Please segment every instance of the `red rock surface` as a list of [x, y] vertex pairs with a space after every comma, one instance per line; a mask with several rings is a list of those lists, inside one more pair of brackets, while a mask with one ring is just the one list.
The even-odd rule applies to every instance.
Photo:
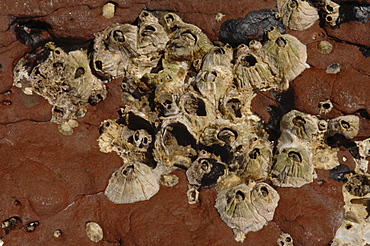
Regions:
[[[18, 42], [9, 25], [15, 16], [48, 22], [52, 27], [49, 33], [55, 37], [72, 37], [87, 40], [92, 39], [95, 33], [116, 22], [133, 22], [144, 7], [151, 9], [176, 12], [184, 21], [198, 25], [212, 40], [216, 40], [221, 23], [216, 23], [214, 17], [219, 11], [226, 15], [222, 20], [244, 17], [249, 11], [263, 9], [277, 9], [273, 0], [257, 1], [216, 0], [210, 1], [128, 0], [115, 2], [118, 6], [115, 16], [108, 20], [101, 16], [101, 8], [107, 1], [82, 0], [78, 1], [30, 0], [0, 1], [0, 144], [0, 222], [16, 215], [22, 220], [21, 226], [7, 234], [1, 229], [0, 236], [6, 245], [97, 245], [87, 238], [85, 231], [85, 222], [94, 221], [103, 226], [104, 238], [98, 245], [242, 245], [234, 241], [232, 230], [222, 222], [213, 206], [216, 194], [214, 189], [200, 191], [200, 204], [188, 205], [186, 196], [187, 184], [184, 171], [176, 171], [181, 183], [171, 188], [162, 187], [158, 194], [148, 201], [124, 205], [113, 204], [102, 193], [112, 172], [122, 165], [122, 160], [114, 153], [106, 154], [100, 152], [97, 143], [99, 123], [105, 119], [116, 118], [121, 103], [120, 80], [111, 81], [107, 85], [109, 94], [106, 100], [93, 107], [89, 107], [85, 117], [78, 120], [80, 124], [71, 136], [62, 136], [57, 129], [57, 125], [49, 122], [51, 115], [51, 106], [41, 97], [24, 95], [21, 90], [12, 86], [12, 71], [16, 61], [31, 49]], [[358, 47], [347, 42], [369, 45], [368, 24], [346, 23], [336, 30], [321, 29], [318, 23], [304, 32], [290, 32], [307, 45], [309, 69], [291, 83], [295, 98], [294, 108], [312, 114], [318, 114], [318, 102], [331, 98], [335, 109], [324, 117], [330, 118], [345, 114], [353, 114], [362, 109], [370, 113], [370, 60], [362, 55]], [[278, 188], [281, 199], [272, 222], [258, 232], [248, 233], [244, 245], [258, 246], [275, 245], [280, 233], [290, 233], [296, 245], [327, 245], [334, 235], [342, 220], [342, 206], [341, 183], [329, 179], [329, 171], [318, 171], [318, 177], [314, 182], [299, 189]], [[270, 119], [266, 109], [277, 105], [274, 96], [268, 91], [257, 96], [253, 103], [253, 110], [263, 117], [266, 122]], [[316, 42], [326, 40], [333, 44], [333, 51], [325, 56], [317, 51]], [[359, 139], [370, 136], [370, 121], [361, 116]], [[341, 64], [341, 72], [337, 74], [325, 74], [326, 67], [335, 62]], [[34, 232], [26, 232], [22, 227], [31, 221], [40, 221], [39, 225]], [[63, 232], [61, 238], [54, 238], [53, 233], [57, 228]], [[352, 158], [346, 149], [338, 155]]]

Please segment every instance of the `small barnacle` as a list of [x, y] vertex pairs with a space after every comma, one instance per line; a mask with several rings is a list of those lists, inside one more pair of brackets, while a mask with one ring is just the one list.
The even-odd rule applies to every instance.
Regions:
[[194, 185], [192, 185], [188, 184], [188, 188], [187, 193], [188, 203], [190, 204], [194, 204], [198, 202], [199, 200], [199, 188], [201, 187]]
[[172, 116], [176, 115], [180, 113], [180, 109], [178, 105], [178, 98], [176, 94], [173, 94], [168, 92], [164, 90], [161, 90], [160, 92], [156, 94], [155, 101], [156, 103], [160, 105], [160, 108], [162, 112], [161, 115], [168, 117], [168, 116]]
[[186, 172], [186, 175], [190, 185], [194, 185], [201, 186], [207, 189], [215, 187], [218, 179], [224, 174], [225, 165], [212, 158], [202, 158], [202, 157], [195, 160], [191, 165]]
[[301, 0], [277, 0], [277, 6], [278, 10], [282, 17], [282, 21], [285, 26], [289, 27], [289, 29], [301, 31], [306, 29], [312, 26], [319, 18], [317, 9], [313, 6], [307, 1]]
[[39, 226], [39, 222], [37, 221], [33, 221], [35, 222], [31, 222], [27, 224], [24, 228], [26, 231], [27, 232], [32, 232], [37, 228], [35, 227]]
[[278, 246], [294, 246], [292, 237], [288, 234], [286, 233], [284, 233], [280, 235], [277, 241]]
[[18, 217], [12, 217], [8, 219], [3, 221], [2, 224], [2, 229], [4, 230], [5, 234], [8, 234], [10, 230], [15, 230], [13, 229], [19, 228], [22, 223], [21, 219]]
[[333, 104], [330, 99], [329, 99], [319, 102], [319, 106], [318, 104], [319, 110], [319, 114], [326, 114], [330, 112], [333, 108]]
[[303, 144], [300, 148], [296, 147], [288, 147], [280, 150], [280, 152], [278, 153], [276, 162], [272, 168], [270, 175], [274, 185], [284, 187], [300, 187], [306, 184], [311, 183], [316, 176], [312, 163], [312, 154]]
[[323, 16], [325, 20], [325, 23], [331, 26], [335, 26], [337, 25], [337, 21], [339, 17], [339, 13], [340, 5], [330, 0], [325, 0], [323, 10], [324, 14]]
[[276, 28], [272, 28], [272, 30], [268, 31], [267, 34], [268, 39], [267, 41], [258, 52], [265, 63], [269, 64], [271, 69], [274, 74], [279, 85], [280, 90], [286, 90], [289, 86], [289, 81], [293, 80], [299, 75], [307, 68], [310, 66], [306, 63], [307, 59], [307, 55], [306, 46], [293, 36], [288, 34], [281, 34]]
[[109, 2], [105, 4], [102, 9], [102, 14], [106, 19], [110, 19], [110, 18], [114, 17], [115, 12], [115, 8], [116, 8], [115, 4], [111, 2]]
[[[267, 184], [262, 184], [261, 190], [259, 185], [252, 194], [253, 189], [244, 184], [239, 184], [239, 185], [220, 191], [217, 196], [215, 206], [221, 218], [229, 227], [233, 229], [235, 238], [236, 241], [243, 242], [245, 237], [245, 234], [251, 231], [257, 231], [263, 228], [266, 223], [272, 219], [270, 215], [274, 213], [277, 203], [276, 197], [278, 197], [277, 193], [269, 188]], [[264, 218], [265, 214], [268, 218]]]
[[221, 13], [217, 13], [215, 17], [215, 20], [217, 23], [220, 22], [225, 15]]
[[149, 200], [153, 196], [159, 191], [159, 177], [153, 171], [150, 167], [143, 163], [135, 162], [130, 163], [126, 163], [121, 167], [113, 173], [106, 188], [104, 193], [109, 200], [117, 204], [133, 203], [138, 201]]
[[102, 240], [103, 238], [103, 231], [100, 225], [95, 222], [87, 222], [86, 225], [86, 233], [90, 240], [94, 242], [98, 242]]
[[365, 158], [370, 157], [370, 138], [360, 141], [355, 141], [357, 146], [358, 146], [358, 150], [360, 157], [361, 157]]
[[326, 41], [321, 41], [317, 43], [317, 49], [320, 53], [325, 54], [327, 54], [331, 52], [333, 48], [332, 44], [330, 42]]
[[58, 238], [62, 236], [62, 231], [60, 229], [56, 229], [53, 233], [53, 237]]
[[354, 138], [358, 133], [359, 129], [359, 117], [354, 115], [348, 115], [344, 116], [340, 116], [329, 120], [328, 131], [329, 136], [332, 136], [336, 134], [340, 134], [344, 136], [345, 138], [350, 139]]
[[172, 187], [176, 185], [177, 183], [178, 185], [179, 179], [176, 175], [172, 175], [168, 174], [166, 175], [162, 175], [160, 180], [160, 184], [168, 187]]
[[204, 56], [202, 60], [202, 64], [201, 69], [204, 70], [208, 70], [214, 68], [215, 66], [219, 66], [227, 68], [231, 68], [231, 62], [233, 58], [233, 48], [228, 44], [225, 45], [221, 47], [214, 47], [206, 54]]
[[303, 140], [311, 139], [316, 135], [317, 135], [319, 131], [318, 126], [318, 120], [315, 116], [301, 112], [296, 110], [292, 110], [284, 115], [281, 119], [280, 124], [280, 130], [283, 131], [285, 130], [290, 131], [297, 137]]
[[239, 45], [236, 52], [240, 54], [236, 58], [235, 64], [233, 68], [234, 75], [234, 79], [237, 86], [240, 90], [245, 89], [251, 88], [261, 90], [265, 90], [276, 87], [274, 86], [275, 79], [271, 72], [270, 68], [268, 64], [263, 62], [261, 58], [255, 54], [247, 52], [241, 52], [240, 49], [244, 50], [245, 45]]
[[332, 64], [331, 64], [327, 67], [326, 72], [326, 73], [331, 74], [336, 74], [340, 72], [341, 68], [340, 64], [338, 63], [334, 63]]
[[146, 131], [148, 130], [142, 129], [137, 129], [133, 135], [133, 142], [136, 147], [142, 149], [148, 149], [150, 144], [152, 143], [152, 136]]
[[250, 51], [256, 52], [262, 48], [262, 43], [256, 40], [251, 40], [249, 43], [249, 48], [252, 50]]

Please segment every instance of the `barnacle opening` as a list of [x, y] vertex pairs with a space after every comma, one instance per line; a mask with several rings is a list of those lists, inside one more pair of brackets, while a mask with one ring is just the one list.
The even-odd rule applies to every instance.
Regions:
[[235, 193], [235, 200], [238, 202], [244, 201], [246, 197], [246, 194], [240, 190], [237, 190]]
[[288, 158], [292, 160], [295, 163], [301, 163], [302, 161], [302, 157], [300, 153], [299, 152], [291, 151], [289, 152], [288, 153]]
[[345, 185], [346, 190], [352, 195], [355, 196], [362, 197], [370, 193], [370, 181], [368, 176], [367, 175], [357, 174], [355, 175], [354, 175], [349, 179]]
[[278, 37], [275, 42], [276, 42], [276, 43], [279, 47], [284, 48], [285, 47], [287, 43], [286, 39], [285, 39], [282, 37]]

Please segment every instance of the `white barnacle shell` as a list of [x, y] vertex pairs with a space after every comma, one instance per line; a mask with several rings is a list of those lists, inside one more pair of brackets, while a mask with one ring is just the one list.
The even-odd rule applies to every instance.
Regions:
[[138, 162], [133, 162], [125, 164], [113, 173], [105, 190], [104, 193], [109, 200], [117, 204], [133, 203], [134, 202], [148, 200], [153, 196], [159, 191], [159, 175], [155, 172], [150, 167], [145, 164]]
[[137, 39], [138, 27], [130, 24], [113, 24], [101, 32], [95, 34], [93, 49], [93, 60], [92, 64], [96, 72], [101, 76], [109, 79], [124, 76], [127, 69], [130, 63], [130, 59], [135, 56], [137, 56]]
[[365, 158], [370, 157], [370, 138], [367, 138], [367, 139], [360, 141], [355, 141], [357, 146], [358, 146], [359, 150], [359, 154], [360, 156]]
[[326, 144], [322, 143], [323, 144], [316, 144], [316, 146], [312, 148], [312, 152], [313, 154], [312, 158], [312, 162], [315, 168], [323, 169], [326, 170], [330, 170], [339, 165], [340, 165], [337, 155], [337, 153], [339, 149], [335, 148], [332, 148]]
[[283, 24], [289, 28], [289, 29], [301, 31], [306, 29], [312, 26], [319, 18], [317, 9], [313, 6], [307, 1], [301, 0], [277, 0], [277, 5], [278, 11], [281, 15]]
[[247, 52], [241, 52], [247, 48], [243, 43], [237, 47], [237, 55], [233, 69], [234, 76], [235, 82], [237, 86], [240, 90], [251, 89], [266, 90], [271, 88], [275, 88], [275, 79], [268, 64], [263, 62], [261, 58], [257, 55], [253, 53]]
[[308, 141], [318, 134], [319, 130], [319, 126], [318, 125], [319, 121], [317, 117], [312, 115], [301, 112], [296, 110], [292, 110], [284, 115], [281, 120], [280, 123], [280, 130], [283, 131], [290, 131], [297, 137], [302, 140], [306, 140]]
[[292, 237], [288, 234], [286, 233], [282, 233], [277, 240], [277, 245], [280, 246], [294, 246]]
[[359, 129], [359, 117], [354, 115], [347, 115], [345, 116], [340, 116], [333, 119], [329, 120], [328, 129], [328, 134], [331, 136], [335, 134], [340, 134], [347, 138], [347, 139], [351, 139], [355, 137], [358, 133]]
[[272, 71], [276, 78], [277, 83], [280, 90], [286, 90], [289, 86], [289, 81], [293, 80], [299, 75], [307, 68], [310, 66], [306, 63], [307, 59], [307, 55], [306, 46], [300, 42], [297, 38], [291, 35], [287, 34], [282, 34], [275, 28], [271, 29], [273, 30], [267, 32], [268, 41], [264, 43], [262, 47], [258, 52], [265, 63], [269, 64]]
[[85, 224], [86, 229], [86, 233], [90, 240], [97, 243], [103, 239], [103, 231], [99, 224], [95, 222], [89, 222]]
[[276, 161], [272, 168], [270, 175], [272, 181], [274, 185], [284, 187], [300, 187], [306, 184], [311, 183], [316, 176], [312, 162], [312, 154], [306, 145], [301, 145], [295, 146], [282, 148], [277, 155]]
[[221, 218], [229, 227], [233, 229], [236, 241], [242, 242], [244, 240], [245, 234], [251, 231], [257, 231], [263, 228], [266, 223], [271, 220], [279, 199], [278, 193], [266, 184], [259, 185], [255, 188], [248, 187], [246, 184], [239, 184], [239, 185], [220, 191], [217, 196], [215, 206]]

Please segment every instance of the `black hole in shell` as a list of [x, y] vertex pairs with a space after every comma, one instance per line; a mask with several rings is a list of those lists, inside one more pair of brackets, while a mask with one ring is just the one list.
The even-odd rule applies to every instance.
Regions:
[[345, 129], [349, 129], [350, 128], [350, 124], [346, 121], [342, 120], [340, 122], [341, 126]]
[[75, 73], [75, 79], [76, 79], [84, 75], [85, 71], [86, 70], [82, 67], [81, 67], [77, 68], [77, 69]]
[[289, 237], [287, 237], [286, 240], [286, 242], [291, 242], [293, 240]]
[[113, 36], [114, 40], [116, 40], [118, 42], [124, 42], [125, 40], [125, 38], [123, 32], [119, 30], [115, 30], [114, 32], [113, 30]]
[[227, 102], [227, 107], [233, 115], [234, 115], [238, 118], [241, 118], [242, 117], [240, 105], [241, 104], [240, 100], [236, 99], [232, 99]]
[[249, 153], [249, 157], [252, 159], [257, 159], [257, 157], [261, 155], [260, 150], [261, 149], [255, 148]]
[[302, 158], [300, 154], [300, 153], [294, 151], [290, 151], [288, 154], [288, 158], [289, 158], [294, 162], [300, 162], [298, 163], [302, 162]]
[[290, 8], [296, 8], [298, 5], [298, 3], [294, 0], [292, 0], [289, 4]]
[[263, 197], [267, 197], [269, 194], [269, 192], [267, 188], [266, 187], [262, 187], [261, 186], [260, 191]]
[[344, 227], [348, 230], [352, 228], [352, 225], [349, 224]]
[[58, 50], [53, 51], [57, 54], [60, 54], [60, 51]]
[[127, 176], [131, 175], [133, 173], [134, 169], [134, 165], [129, 165], [131, 166], [128, 166], [124, 169], [122, 171], [122, 175]]
[[102, 62], [100, 61], [95, 61], [95, 65], [97, 69], [101, 70], [102, 68]]
[[330, 22], [333, 20], [331, 16], [327, 16], [326, 19], [329, 23]]
[[216, 50], [215, 53], [216, 54], [225, 54], [226, 53], [224, 49], [222, 48], [220, 48]]
[[243, 65], [247, 67], [249, 67], [254, 66], [257, 62], [256, 58], [254, 56], [250, 55], [249, 56], [245, 56], [242, 61]]
[[332, 9], [334, 8], [329, 5], [326, 5], [326, 10], [329, 12], [333, 12], [334, 9]]
[[235, 197], [237, 201], [243, 201], [245, 199], [245, 195], [242, 191], [238, 190], [237, 192], [236, 190]]
[[330, 109], [331, 107], [332, 106], [328, 103], [324, 103], [323, 105], [322, 103], [322, 107], [325, 109]]
[[306, 122], [301, 116], [295, 116], [297, 117], [293, 118], [292, 122], [295, 126], [299, 127], [303, 127]]

